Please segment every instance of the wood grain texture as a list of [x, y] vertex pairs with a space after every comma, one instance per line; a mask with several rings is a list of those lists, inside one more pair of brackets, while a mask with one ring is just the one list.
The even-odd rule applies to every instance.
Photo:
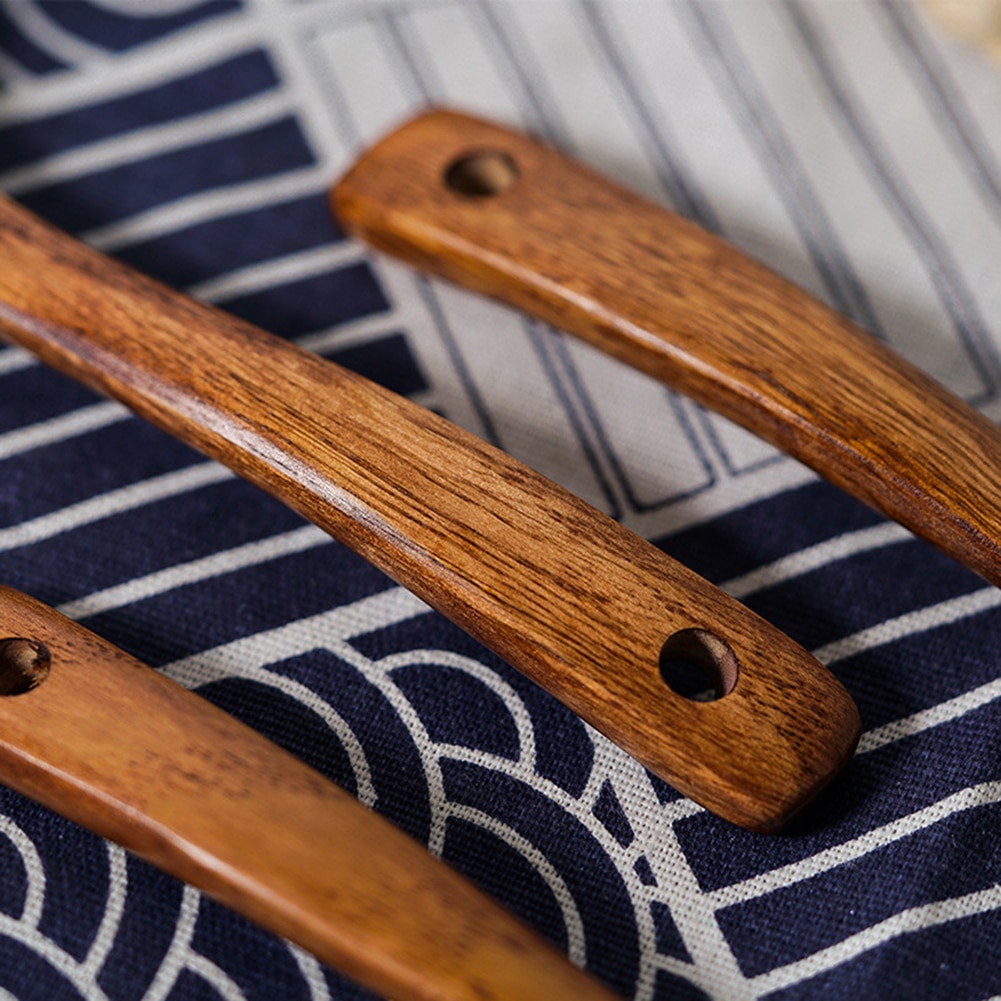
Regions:
[[[529, 676], [669, 783], [723, 817], [755, 830], [774, 831], [814, 797], [851, 756], [861, 727], [854, 703], [830, 673], [785, 635], [634, 534], [506, 455], [431, 413], [359, 377], [212, 308], [195, 303], [61, 235], [9, 201], [0, 203], [0, 330], [55, 367], [94, 386], [272, 493], [364, 556]], [[673, 693], [660, 676], [660, 652], [669, 636], [695, 628], [719, 638], [709, 657], [723, 674], [734, 655], [740, 675], [729, 695], [707, 704], [694, 703]]]
[[[40, 603], [7, 588], [0, 588], [0, 637], [26, 639], [48, 650], [48, 677], [24, 694], [0, 696], [0, 781], [133, 852], [304, 948], [380, 994], [417, 1001], [509, 1001], [514, 998], [541, 1001], [612, 1001], [613, 995], [422, 847], [325, 778], [227, 714]], [[0, 649], [0, 677], [18, 673]]]
[[[361, 158], [332, 192], [332, 205], [342, 224], [377, 247], [432, 272], [512, 304], [582, 338], [740, 424], [800, 460], [843, 489], [896, 520], [996, 585], [1001, 583], [1001, 434], [988, 420], [842, 316], [712, 234], [525, 136], [456, 112], [432, 111], [403, 126]], [[473, 153], [499, 153], [516, 165], [518, 180], [497, 196], [473, 196], [451, 189], [444, 180], [452, 165]]]

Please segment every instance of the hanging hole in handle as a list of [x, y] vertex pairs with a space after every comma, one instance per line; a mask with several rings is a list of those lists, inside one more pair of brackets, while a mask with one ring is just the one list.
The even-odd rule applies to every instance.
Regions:
[[19, 637], [0, 639], [0, 696], [8, 696], [24, 694], [41, 684], [48, 677], [51, 659], [48, 649], [40, 641]]
[[732, 691], [737, 682], [738, 666], [736, 656], [726, 642], [708, 630], [692, 628], [679, 631], [666, 640], [660, 653], [660, 670], [662, 679], [673, 692], [692, 701], [707, 702], [723, 698]]
[[444, 181], [448, 188], [460, 194], [475, 197], [492, 197], [500, 194], [508, 189], [517, 181], [519, 174], [515, 161], [508, 154], [498, 151], [485, 150], [462, 155], [453, 161], [445, 170]]

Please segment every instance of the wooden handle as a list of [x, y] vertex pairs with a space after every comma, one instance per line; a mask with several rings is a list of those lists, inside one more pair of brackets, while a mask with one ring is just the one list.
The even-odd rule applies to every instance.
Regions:
[[737, 422], [807, 464], [835, 484], [893, 518], [995, 584], [1001, 584], [1001, 435], [988, 420], [840, 315], [713, 235], [522, 135], [451, 111], [434, 111], [410, 122], [367, 153], [334, 190], [332, 204], [342, 223], [377, 247], [416, 265], [514, 305], [582, 338]]
[[0, 781], [199, 888], [268, 929], [295, 942], [375, 991], [401, 999], [468, 1001], [524, 999], [612, 1001], [612, 995], [421, 846], [326, 779], [227, 714], [40, 603], [8, 588], [0, 588]]
[[[640, 538], [516, 461], [419, 406], [217, 310], [195, 303], [73, 241], [9, 202], [0, 203], [0, 330], [57, 368], [98, 388], [275, 495], [350, 546], [520, 669], [672, 785], [722, 816], [754, 830], [774, 831], [818, 792], [851, 756], [861, 727], [855, 705], [830, 673], [783, 634]], [[674, 693], [660, 677], [661, 652], [701, 661], [728, 694], [709, 704], [694, 703]]]

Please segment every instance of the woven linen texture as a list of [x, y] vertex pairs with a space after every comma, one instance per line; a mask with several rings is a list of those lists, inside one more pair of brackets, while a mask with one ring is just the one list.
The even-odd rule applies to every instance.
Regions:
[[[1001, 70], [912, 4], [856, 2], [480, 2], [8, 0], [0, 5], [0, 189], [88, 243], [435, 409], [552, 477], [737, 596], [827, 662], [859, 704], [865, 730], [857, 758], [817, 807], [778, 838], [743, 833], [680, 797], [514, 671], [348, 551], [253, 487], [13, 349], [0, 349], [0, 580], [53, 605], [228, 710], [353, 792], [502, 901], [627, 999], [983, 998], [1001, 994], [1000, 593], [737, 428], [557, 332], [385, 260], [344, 237], [326, 211], [325, 190], [363, 145], [431, 101], [523, 126], [732, 241], [846, 313], [993, 417], [1001, 378]], [[14, 794], [0, 790], [0, 997], [32, 1001], [170, 1001], [365, 998], [360, 988], [185, 886]]]

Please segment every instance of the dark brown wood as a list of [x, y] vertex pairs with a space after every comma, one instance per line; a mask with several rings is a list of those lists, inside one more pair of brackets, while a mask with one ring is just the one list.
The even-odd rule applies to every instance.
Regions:
[[21, 694], [0, 695], [0, 781], [199, 888], [268, 929], [286, 937], [380, 994], [415, 1001], [553, 1001], [612, 1001], [613, 995], [421, 846], [325, 778], [227, 714], [45, 606], [16, 591], [0, 587], [0, 681], [11, 691], [25, 675], [31, 681]]
[[[785, 635], [645, 541], [521, 464], [437, 416], [359, 377], [208, 306], [200, 305], [80, 245], [10, 202], [0, 202], [0, 331], [55, 367], [90, 384], [274, 494], [353, 548], [504, 657], [672, 785], [722, 816], [754, 830], [775, 831], [822, 789], [853, 753], [861, 724], [853, 702], [829, 672]], [[682, 630], [702, 630], [704, 661], [733, 691], [710, 704], [693, 703], [671, 691], [660, 676], [659, 657], [666, 640]]]
[[[843, 317], [722, 240], [524, 135], [452, 111], [432, 111], [405, 125], [366, 154], [333, 191], [332, 203], [341, 222], [377, 247], [421, 267], [516, 306], [582, 338], [750, 429], [996, 584], [1001, 584], [1001, 434], [987, 419]], [[480, 179], [478, 195], [448, 181], [450, 169], [501, 157], [519, 175], [513, 184]]]

